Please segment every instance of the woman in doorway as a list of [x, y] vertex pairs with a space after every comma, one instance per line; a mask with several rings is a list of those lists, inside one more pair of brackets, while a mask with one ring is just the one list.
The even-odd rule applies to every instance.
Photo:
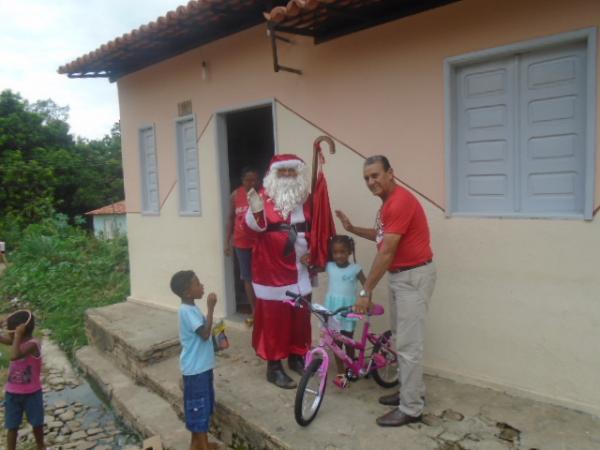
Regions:
[[256, 238], [255, 232], [249, 229], [245, 224], [244, 218], [248, 207], [247, 194], [250, 189], [258, 190], [258, 182], [259, 178], [257, 169], [249, 167], [242, 169], [241, 178], [242, 185], [234, 190], [231, 195], [230, 210], [226, 231], [225, 252], [226, 256], [230, 256], [232, 252], [232, 236], [233, 238], [233, 247], [239, 264], [240, 272], [240, 277], [243, 282], [245, 291], [251, 310], [251, 317], [246, 319], [246, 324], [251, 327], [254, 321], [254, 314], [255, 296], [252, 284], [252, 250]]

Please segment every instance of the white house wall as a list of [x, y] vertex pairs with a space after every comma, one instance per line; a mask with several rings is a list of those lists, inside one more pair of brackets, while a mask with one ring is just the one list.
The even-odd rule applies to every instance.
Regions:
[[600, 278], [597, 271], [600, 266], [600, 222], [557, 220], [446, 219], [429, 211], [433, 226], [434, 244], [439, 270], [439, 280], [429, 325], [429, 344], [426, 361], [432, 371], [441, 375], [505, 387], [543, 397], [598, 414], [600, 410], [600, 390], [598, 386], [600, 363], [597, 340], [600, 329]]
[[[219, 299], [214, 313], [218, 316], [224, 316], [225, 310], [223, 267], [223, 228], [216, 154], [214, 120], [211, 120], [198, 142], [200, 179], [202, 196], [202, 216], [180, 216], [179, 211], [179, 188], [174, 184], [160, 188], [169, 190], [159, 216], [146, 216], [138, 213], [128, 214], [129, 238], [129, 249], [131, 273], [131, 300], [146, 303], [164, 308], [175, 309], [180, 303], [178, 298], [171, 292], [169, 284], [171, 276], [178, 270], [194, 270], [208, 293], [214, 291]], [[176, 158], [175, 151], [171, 157]]]
[[127, 228], [126, 217], [123, 213], [119, 215], [93, 215], [93, 223], [94, 231], [96, 236], [103, 236], [107, 238], [112, 238], [116, 233], [125, 234], [127, 233]]

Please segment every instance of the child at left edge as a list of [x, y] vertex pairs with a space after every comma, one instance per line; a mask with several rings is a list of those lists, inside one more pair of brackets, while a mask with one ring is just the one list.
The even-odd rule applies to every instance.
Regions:
[[35, 321], [33, 314], [26, 310], [20, 310], [10, 315], [5, 322], [10, 335], [0, 335], [0, 342], [10, 346], [10, 360], [8, 379], [5, 389], [5, 427], [7, 431], [7, 450], [15, 450], [18, 436], [18, 430], [22, 422], [24, 411], [32, 427], [37, 449], [42, 450], [46, 448], [44, 444], [44, 409], [41, 379], [42, 358], [40, 344], [33, 336]]
[[191, 439], [190, 450], [218, 450], [219, 444], [208, 442], [208, 432], [210, 424], [210, 420], [214, 410], [214, 389], [213, 384], [214, 352], [212, 338], [213, 315], [217, 299], [215, 293], [210, 293], [206, 298], [207, 310], [206, 317], [195, 304], [195, 300], [200, 300], [204, 294], [204, 287], [192, 270], [176, 272], [172, 277], [170, 284], [172, 292], [181, 298], [181, 302], [178, 313], [179, 321], [179, 333], [182, 350], [180, 356], [180, 367], [183, 379], [184, 411], [186, 427], [191, 433]]

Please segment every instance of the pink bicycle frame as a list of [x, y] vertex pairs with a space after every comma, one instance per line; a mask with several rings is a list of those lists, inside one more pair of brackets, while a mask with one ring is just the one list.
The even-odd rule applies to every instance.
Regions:
[[[369, 333], [370, 323], [367, 319], [364, 327], [360, 342], [356, 341], [329, 328], [322, 329], [320, 342], [318, 346], [309, 351], [305, 359], [305, 367], [306, 369], [317, 355], [324, 360], [319, 369], [321, 377], [321, 383], [325, 382], [325, 375], [329, 366], [329, 355], [326, 349], [331, 349], [332, 352], [344, 362], [345, 366], [357, 375], [363, 376], [369, 369], [364, 367], [367, 339], [372, 343], [376, 340], [374, 335]], [[359, 351], [358, 357], [355, 361], [350, 358], [342, 348], [343, 343]], [[348, 314], [348, 318], [358, 318], [364, 320], [366, 316], [355, 314]]]
[[[343, 361], [346, 367], [358, 376], [362, 376], [370, 370], [370, 367], [365, 368], [364, 365], [367, 340], [374, 345], [378, 339], [376, 335], [369, 333], [370, 323], [367, 316], [362, 314], [350, 313], [346, 317], [366, 320], [360, 342], [354, 340], [338, 332], [327, 327], [324, 327], [321, 332], [321, 337], [319, 345], [308, 352], [305, 358], [305, 369], [307, 369], [315, 357], [319, 356], [323, 362], [318, 370], [321, 377], [320, 392], [323, 389], [329, 365], [329, 355], [326, 348], [331, 349], [333, 353]], [[342, 347], [343, 343], [355, 349], [359, 350], [359, 357], [354, 361], [345, 353]], [[370, 315], [381, 315], [384, 311], [382, 306], [377, 304], [373, 308]], [[307, 307], [290, 300], [283, 301], [295, 307]], [[387, 361], [381, 361], [375, 358], [374, 361], [378, 368], [385, 365]]]

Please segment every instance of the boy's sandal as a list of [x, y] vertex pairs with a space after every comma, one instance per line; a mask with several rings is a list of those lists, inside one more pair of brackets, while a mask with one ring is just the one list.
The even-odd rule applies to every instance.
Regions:
[[348, 379], [346, 375], [344, 374], [339, 374], [334, 378], [333, 382], [337, 387], [341, 389], [345, 389], [348, 385]]
[[249, 328], [253, 327], [254, 322], [254, 318], [253, 317], [249, 317], [245, 319], [245, 322], [246, 326], [251, 327]]

